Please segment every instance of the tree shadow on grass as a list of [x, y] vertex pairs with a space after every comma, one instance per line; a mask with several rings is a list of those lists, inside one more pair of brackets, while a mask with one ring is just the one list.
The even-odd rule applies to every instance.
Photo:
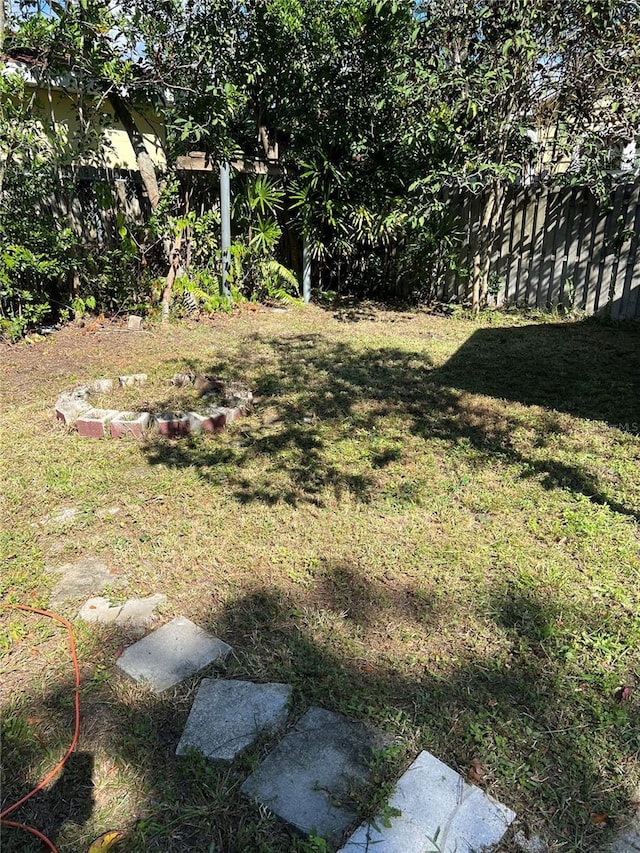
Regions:
[[[616, 704], [611, 688], [619, 672], [602, 662], [584, 669], [579, 659], [580, 643], [596, 623], [600, 643], [615, 642], [619, 629], [605, 613], [559, 603], [539, 591], [509, 583], [492, 586], [485, 598], [478, 601], [473, 618], [486, 621], [494, 638], [486, 647], [474, 637], [454, 655], [436, 660], [441, 635], [455, 605], [447, 597], [425, 596], [411, 586], [388, 586], [383, 579], [370, 580], [346, 561], [325, 561], [310, 587], [294, 591], [258, 584], [213, 609], [201, 595], [189, 616], [207, 630], [231, 643], [235, 652], [225, 671], [211, 666], [177, 688], [156, 696], [139, 687], [128, 687], [120, 674], [82, 701], [83, 730], [130, 780], [119, 795], [117, 778], [91, 777], [92, 759], [81, 753], [82, 774], [70, 760], [65, 778], [19, 815], [55, 837], [56, 827], [50, 820], [86, 820], [92, 808], [92, 787], [116, 786], [109, 828], [125, 828], [127, 853], [201, 853], [210, 849], [233, 853], [303, 853], [302, 841], [291, 830], [242, 795], [239, 786], [279, 740], [279, 733], [268, 735], [231, 765], [212, 764], [193, 754], [179, 758], [174, 753], [201, 678], [228, 677], [293, 685], [290, 726], [313, 704], [379, 727], [396, 739], [400, 753], [381, 768], [381, 778], [392, 782], [423, 748], [466, 775], [472, 760], [479, 759], [488, 772], [486, 787], [496, 797], [519, 812], [521, 826], [529, 823], [573, 853], [602, 851], [606, 830], [590, 822], [591, 811], [620, 816], [621, 799], [611, 779], [632, 762], [638, 746], [633, 720], [638, 711], [636, 698], [625, 707]], [[28, 785], [20, 780], [24, 763], [37, 758], [40, 747], [32, 741], [4, 751], [5, 797], [15, 799]], [[426, 652], [417, 662], [397, 637], [379, 637], [392, 622], [413, 633]], [[67, 701], [70, 685], [62, 684], [29, 707], [29, 714], [45, 714]], [[116, 633], [106, 636], [105, 653], [115, 656]], [[31, 850], [24, 844], [6, 849]], [[7, 829], [2, 840], [12, 843]]]
[[[246, 677], [293, 682], [297, 710], [316, 704], [383, 727], [405, 742], [407, 764], [419, 749], [427, 749], [466, 775], [472, 758], [479, 758], [495, 778], [490, 790], [505, 803], [518, 809], [527, 807], [521, 818], [540, 824], [581, 851], [598, 850], [603, 833], [588, 821], [590, 810], [617, 814], [611, 782], [621, 764], [631, 765], [638, 745], [633, 730], [634, 709], [617, 706], [604, 667], [596, 680], [593, 672], [581, 672], [566, 651], [580, 631], [598, 622], [598, 613], [568, 609], [532, 591], [495, 587], [479, 615], [490, 619], [501, 638], [501, 650], [474, 648], [443, 667], [407, 665], [408, 654], [397, 648], [371, 662], [367, 643], [391, 617], [422, 634], [426, 647], [431, 647], [451, 616], [448, 602], [431, 600], [417, 614], [407, 607], [406, 590], [380, 592], [379, 587], [342, 563], [327, 565], [317, 588], [307, 597], [269, 588], [258, 588], [232, 602], [215, 624], [228, 637], [237, 636], [236, 653]], [[336, 623], [355, 622], [355, 631], [339, 630]], [[325, 606], [320, 611], [313, 602], [318, 592]], [[602, 634], [606, 635], [612, 626], [602, 626]], [[353, 607], [354, 598], [365, 603]]]
[[[225, 485], [239, 502], [324, 504], [328, 493], [368, 503], [377, 487], [377, 470], [400, 458], [403, 436], [409, 434], [429, 441], [438, 440], [453, 449], [471, 447], [477, 464], [491, 465], [496, 459], [519, 466], [523, 477], [538, 477], [546, 489], [564, 488], [638, 520], [640, 510], [610, 496], [598, 477], [581, 463], [552, 458], [554, 439], [577, 428], [566, 420], [566, 415], [603, 422], [629, 432], [640, 426], [640, 336], [636, 329], [618, 329], [587, 323], [479, 329], [442, 367], [436, 367], [424, 351], [381, 346], [364, 350], [348, 343], [332, 341], [320, 335], [294, 335], [265, 340], [257, 337], [256, 343], [269, 346], [270, 360], [253, 364], [249, 355], [240, 363], [199, 366], [202, 372], [244, 379], [260, 401], [253, 416], [238, 423], [235, 443], [201, 437], [177, 443], [151, 438], [143, 448], [149, 462], [177, 468], [194, 467], [204, 481]], [[335, 449], [352, 442], [359, 444], [355, 462]], [[515, 441], [518, 430], [533, 433], [528, 445]], [[388, 423], [393, 423], [397, 442], [384, 442]], [[268, 408], [275, 412], [268, 423], [259, 417]], [[507, 408], [505, 400], [517, 402], [528, 408]]]
[[610, 425], [640, 433], [640, 328], [632, 326], [612, 327], [593, 321], [477, 329], [439, 371], [440, 382], [458, 389], [568, 413], [577, 417], [605, 422]]
[[[61, 772], [52, 785], [39, 792], [19, 810], [7, 816], [7, 820], [34, 827], [55, 843], [63, 826], [71, 823], [81, 828], [90, 819], [95, 805], [93, 776], [94, 764], [93, 755], [85, 750], [71, 754]], [[11, 751], [7, 749], [5, 744], [3, 769], [5, 773], [3, 808], [30, 792], [39, 780], [21, 780], [18, 762], [10, 757]], [[14, 828], [3, 828], [2, 849], [6, 853], [26, 853], [31, 849], [39, 851], [43, 849], [42, 844], [25, 830]], [[7, 778], [12, 776], [10, 784], [11, 800], [7, 800]], [[58, 704], [60, 696], [49, 701], [49, 706]], [[11, 709], [5, 709], [4, 713], [11, 713]]]

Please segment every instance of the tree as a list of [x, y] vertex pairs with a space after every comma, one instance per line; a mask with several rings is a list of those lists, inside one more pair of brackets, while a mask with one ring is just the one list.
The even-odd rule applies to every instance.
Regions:
[[[417, 100], [430, 107], [422, 114], [440, 116], [440, 144], [444, 144], [447, 162], [435, 163], [418, 184], [427, 199], [442, 184], [487, 190], [473, 268], [473, 305], [476, 310], [486, 301], [489, 260], [493, 232], [501, 214], [505, 185], [520, 178], [532, 159], [537, 161], [537, 173], [541, 180], [553, 178], [587, 183], [601, 196], [607, 187], [606, 158], [611, 145], [622, 136], [636, 135], [640, 127], [640, 21], [636, 3], [625, 0], [573, 0], [560, 4], [545, 0], [460, 0], [451, 4], [428, 0], [420, 5], [421, 31], [416, 55], [421, 72], [416, 78]], [[561, 175], [574, 151], [583, 152], [572, 173]], [[534, 151], [529, 131], [534, 129], [542, 146]]]
[[371, 264], [399, 226], [399, 202], [413, 173], [413, 165], [402, 160], [397, 131], [399, 115], [411, 97], [408, 70], [411, 43], [417, 29], [410, 2], [373, 3], [368, 0], [355, 0], [345, 3], [275, 0], [254, 4], [246, 46], [255, 68], [247, 90], [255, 121], [266, 126], [289, 174], [290, 212], [314, 256], [332, 276], [373, 275]]
[[75, 242], [72, 231], [57, 220], [48, 202], [58, 183], [58, 166], [64, 153], [58, 141], [47, 137], [33, 112], [33, 99], [20, 77], [3, 73], [0, 77], [0, 333], [11, 338], [20, 336], [27, 328], [42, 321], [49, 314], [52, 300], [62, 294], [64, 280], [72, 267]]
[[83, 103], [86, 126], [96, 122], [95, 104], [107, 99], [130, 137], [152, 209], [158, 200], [158, 180], [131, 115], [135, 99], [171, 95], [163, 109], [169, 127], [171, 156], [197, 147], [215, 162], [241, 151], [247, 156], [278, 150], [287, 186], [285, 211], [329, 275], [384, 292], [397, 279], [409, 289], [419, 284], [420, 267], [433, 271], [433, 254], [452, 251], [453, 236], [447, 217], [446, 194], [455, 188], [482, 193], [485, 201], [471, 273], [473, 307], [477, 310], [486, 302], [492, 241], [508, 186], [534, 173], [537, 179], [583, 181], [603, 196], [607, 187], [606, 156], [612, 144], [637, 134], [640, 127], [640, 18], [635, 0], [464, 0], [243, 0], [139, 0], [130, 12], [97, 0], [54, 1], [47, 16], [33, 16], [20, 27], [47, 54], [46, 73], [71, 64], [79, 79], [93, 85], [96, 95]]

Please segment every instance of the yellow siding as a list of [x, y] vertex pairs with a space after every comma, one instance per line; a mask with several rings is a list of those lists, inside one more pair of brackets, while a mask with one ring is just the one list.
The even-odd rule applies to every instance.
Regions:
[[[116, 118], [109, 103], [103, 101], [99, 107], [100, 113], [98, 139], [92, 139], [82, 131], [78, 113], [82, 107], [76, 94], [57, 91], [38, 90], [36, 102], [36, 112], [47, 135], [52, 136], [67, 149], [71, 158], [84, 165], [105, 166], [110, 168], [137, 169], [136, 157], [125, 129]], [[162, 170], [167, 166], [163, 150], [164, 130], [161, 118], [150, 110], [143, 109], [133, 115], [136, 124], [144, 140], [146, 149], [156, 166]], [[96, 101], [84, 107], [88, 115], [94, 114], [96, 106]]]

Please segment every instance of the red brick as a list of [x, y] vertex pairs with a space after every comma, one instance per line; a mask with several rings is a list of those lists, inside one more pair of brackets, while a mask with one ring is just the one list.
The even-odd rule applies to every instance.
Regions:
[[204, 415], [194, 412], [189, 412], [188, 415], [190, 426], [191, 433], [209, 432], [220, 433], [226, 428], [226, 411], [221, 408], [217, 410], [213, 409]]
[[147, 412], [122, 412], [110, 422], [110, 432], [112, 438], [132, 437], [139, 440], [143, 437], [144, 433], [148, 430], [150, 421], [150, 414]]
[[69, 403], [63, 403], [56, 405], [56, 418], [68, 426], [73, 426], [79, 416], [85, 412], [89, 411], [91, 407], [86, 405], [76, 405]]
[[156, 422], [159, 434], [168, 437], [179, 437], [187, 435], [190, 431], [190, 426], [188, 417], [184, 415], [172, 413], [165, 413], [154, 418]]
[[78, 433], [81, 437], [104, 438], [108, 433], [108, 427], [111, 420], [120, 413], [116, 410], [93, 409], [82, 414], [76, 421], [76, 426]]
[[240, 408], [236, 407], [232, 408], [226, 407], [226, 423], [228, 424], [232, 423], [237, 420], [242, 416], [243, 412]]

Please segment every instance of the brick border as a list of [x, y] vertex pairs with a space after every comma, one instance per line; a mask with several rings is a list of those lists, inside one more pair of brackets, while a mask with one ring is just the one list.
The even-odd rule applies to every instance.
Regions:
[[[90, 401], [93, 394], [107, 393], [117, 387], [113, 379], [102, 378], [60, 394], [55, 405], [56, 418], [70, 428], [75, 428], [81, 437], [118, 439], [128, 437], [140, 440], [154, 428], [161, 437], [180, 438], [190, 434], [219, 433], [243, 415], [252, 407], [253, 395], [246, 387], [236, 383], [226, 385], [219, 380], [205, 376], [190, 374], [175, 374], [170, 383], [178, 387], [194, 386], [197, 390], [208, 392], [203, 395], [205, 401], [214, 395], [232, 403], [229, 407], [211, 403], [203, 412], [164, 412], [154, 416], [149, 412], [122, 411], [115, 409], [97, 409]], [[120, 388], [145, 386], [147, 379], [147, 374], [133, 374], [118, 377], [117, 384]]]

